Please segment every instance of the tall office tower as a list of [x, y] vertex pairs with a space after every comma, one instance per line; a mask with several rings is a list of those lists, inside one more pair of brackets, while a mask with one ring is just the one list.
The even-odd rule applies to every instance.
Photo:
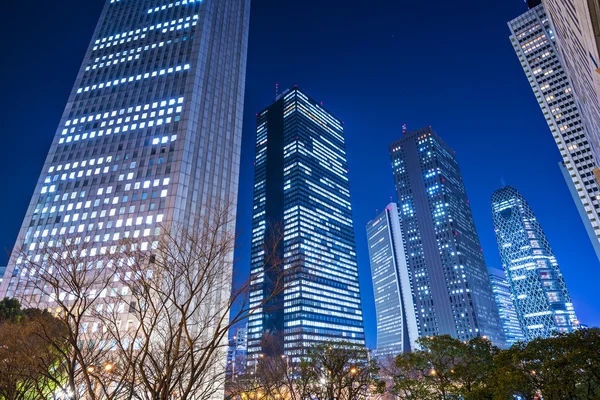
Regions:
[[[598, 228], [595, 229], [593, 223], [597, 220], [595, 216], [599, 214], [598, 208], [599, 208], [598, 204], [592, 203], [594, 207], [589, 214], [588, 211], [589, 207], [585, 206], [581, 198], [585, 193], [579, 189], [582, 187], [574, 183], [572, 174], [563, 161], [559, 162], [559, 167], [562, 173], [581, 218], [584, 222], [584, 226], [598, 258], [600, 259], [600, 238], [597, 233]], [[595, 180], [594, 182], [588, 181], [588, 183], [583, 186], [587, 188], [596, 186]]]
[[402, 233], [412, 287], [420, 335], [425, 336], [448, 334], [461, 340], [467, 340], [476, 336], [486, 336], [499, 346], [504, 346], [504, 335], [500, 324], [497, 306], [494, 299], [481, 247], [457, 161], [454, 152], [429, 126], [409, 133], [390, 145], [391, 160], [398, 196]]
[[394, 356], [404, 352], [408, 352], [416, 348], [416, 341], [419, 335], [412, 295], [411, 285], [402, 235], [397, 204], [392, 202], [374, 219], [367, 224], [367, 235], [377, 318], [377, 354]]
[[600, 260], [600, 189], [593, 172], [597, 169], [589, 139], [590, 135], [589, 125], [584, 122], [573, 92], [571, 82], [556, 50], [555, 37], [544, 9], [541, 3], [508, 23], [511, 33], [510, 39], [521, 63], [562, 156], [561, 169], [570, 188], [575, 187], [574, 200], [593, 246]]
[[[543, 0], [542, 2], [547, 12], [556, 37], [556, 46], [564, 68], [572, 84], [575, 97], [583, 118], [589, 128], [586, 132], [586, 137], [593, 151], [596, 165], [600, 165], [600, 51], [600, 5], [598, 1], [578, 0]], [[595, 170], [596, 180], [600, 182], [600, 170]]]
[[494, 270], [489, 275], [494, 295], [498, 308], [501, 322], [505, 335], [507, 346], [511, 346], [515, 343], [525, 341], [525, 337], [522, 330], [516, 310], [514, 300], [509, 282], [504, 271]]
[[[67, 240], [77, 244], [79, 240], [94, 244], [85, 247], [91, 256], [108, 252], [123, 238], [137, 238], [143, 251], [157, 244], [160, 230], [174, 224], [183, 225], [204, 208], [236, 201], [237, 197], [250, 1], [200, 0], [161, 1], [151, 0], [126, 1], [108, 0], [104, 8], [74, 85], [29, 206], [5, 275], [1, 296], [15, 296], [26, 302], [33, 298], [26, 280], [35, 270], [13, 274], [13, 270], [23, 268], [18, 252], [21, 248], [34, 258], [39, 247]], [[45, 295], [37, 305], [41, 306], [48, 300]], [[225, 281], [223, 291], [230, 295]]]
[[[350, 195], [343, 126], [342, 122], [296, 87], [279, 95], [271, 105], [257, 115], [257, 122], [251, 275], [254, 283], [249, 294], [251, 306], [262, 299], [271, 297], [271, 283], [281, 277], [277, 268], [265, 268], [266, 260], [283, 259], [286, 276], [285, 293], [274, 297], [260, 312], [250, 316], [248, 327], [248, 359], [251, 366], [262, 352], [284, 353], [292, 358], [301, 354], [304, 348], [316, 343], [339, 339], [363, 345], [364, 336]], [[274, 226], [282, 227], [285, 234], [283, 245], [265, 247]], [[271, 348], [265, 348], [263, 340], [268, 337]]]
[[515, 302], [516, 309], [523, 332], [528, 341], [538, 337], [549, 337], [555, 332], [568, 332], [576, 329], [578, 325], [572, 303], [559, 267], [545, 235], [531, 208], [519, 192], [514, 187], [505, 187], [494, 192], [492, 196], [492, 212], [498, 246], [504, 268], [508, 277]]

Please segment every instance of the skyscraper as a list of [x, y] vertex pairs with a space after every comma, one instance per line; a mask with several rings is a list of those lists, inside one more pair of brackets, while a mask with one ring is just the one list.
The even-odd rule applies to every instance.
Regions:
[[[278, 350], [293, 357], [301, 354], [303, 348], [314, 343], [340, 339], [359, 344], [364, 344], [363, 326], [346, 156], [343, 123], [297, 87], [281, 93], [269, 107], [257, 114], [257, 124], [251, 273], [253, 283], [250, 295], [251, 305], [270, 295], [269, 283], [278, 278], [271, 275], [279, 272], [264, 269], [265, 261], [272, 258], [271, 252], [276, 252], [283, 261], [287, 273], [285, 292], [249, 319], [248, 330], [248, 356], [250, 364], [263, 352], [269, 352], [260, 344], [266, 336], [276, 339]], [[269, 238], [272, 225], [282, 225], [285, 233], [284, 243], [275, 249], [265, 249], [264, 244]]]
[[374, 219], [366, 225], [369, 250], [371, 270], [377, 317], [377, 354], [394, 356], [415, 349], [418, 336], [418, 331], [409, 273], [406, 262], [406, 255], [404, 247], [397, 204], [392, 202]]
[[409, 133], [390, 145], [391, 160], [398, 196], [403, 239], [411, 281], [420, 336], [448, 334], [461, 340], [467, 340], [476, 336], [486, 336], [499, 346], [504, 346], [504, 338], [485, 263], [462, 178], [454, 152], [429, 126]]
[[[582, 116], [588, 128], [586, 137], [593, 151], [596, 165], [600, 165], [600, 41], [598, 34], [600, 30], [600, 5], [598, 1], [578, 0], [542, 0], [543, 5], [547, 12], [556, 37], [556, 46], [564, 68], [572, 84], [574, 94]], [[596, 170], [596, 180], [600, 182], [600, 170]]]
[[[91, 255], [109, 253], [124, 237], [139, 240], [141, 250], [151, 249], [157, 242], [162, 228], [177, 224], [183, 225], [204, 208], [233, 202], [233, 214], [237, 198], [250, 0], [212, 1], [188, 0], [157, 2], [153, 0], [124, 1], [107, 0], [71, 92], [25, 217], [0, 291], [2, 296], [15, 296], [27, 303], [34, 298], [25, 281], [37, 271], [13, 273], [15, 269], [23, 268], [18, 251], [23, 250], [34, 259], [41, 246], [50, 247], [56, 242], [93, 243], [85, 249]], [[36, 305], [41, 307], [49, 296], [43, 296]]]
[[569, 187], [576, 189], [573, 197], [598, 258], [600, 259], [600, 190], [595, 174], [597, 168], [590, 140], [590, 127], [584, 120], [572, 88], [571, 81], [556, 49], [555, 37], [543, 6], [540, 4], [521, 15], [508, 23], [511, 33], [510, 39], [528, 79], [563, 159], [560, 166]]
[[555, 332], [568, 332], [576, 329], [578, 324], [570, 297], [558, 264], [546, 237], [532, 210], [519, 192], [514, 187], [503, 187], [492, 194], [492, 212], [498, 246], [504, 268], [508, 277], [521, 327], [527, 340], [531, 340], [537, 337], [549, 337]]
[[489, 274], [494, 295], [499, 311], [500, 319], [505, 335], [507, 346], [511, 347], [514, 343], [525, 340], [516, 310], [511, 288], [504, 271], [495, 270]]

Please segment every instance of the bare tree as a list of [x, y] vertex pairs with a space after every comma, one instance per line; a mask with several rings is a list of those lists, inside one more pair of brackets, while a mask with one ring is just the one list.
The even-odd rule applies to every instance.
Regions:
[[117, 246], [99, 247], [99, 236], [90, 235], [83, 238], [68, 238], [48, 241], [38, 240], [33, 246], [21, 250], [17, 263], [21, 275], [15, 294], [28, 306], [48, 309], [60, 323], [64, 336], [57, 336], [54, 330], [45, 329], [42, 324], [39, 337], [45, 341], [62, 360], [58, 365], [47, 365], [42, 368], [47, 371], [45, 377], [58, 396], [73, 399], [123, 398], [121, 388], [125, 382], [112, 383], [112, 394], [101, 390], [97, 371], [111, 369], [111, 351], [114, 346], [107, 338], [106, 331], [95, 316], [104, 308], [114, 307], [115, 291], [112, 285], [119, 261], [119, 254]]
[[[276, 259], [277, 252], [265, 250], [270, 256], [265, 261], [265, 268], [276, 269], [278, 278], [274, 284], [272, 292], [262, 298], [249, 301], [248, 291], [252, 281], [247, 280], [232, 288], [233, 274], [233, 256], [236, 238], [230, 205], [208, 209], [183, 224], [163, 228], [158, 244], [147, 251], [140, 251], [140, 246], [136, 242], [123, 243], [123, 261], [117, 266], [115, 278], [122, 282], [121, 299], [127, 310], [125, 315], [114, 310], [101, 316], [104, 326], [117, 350], [119, 362], [132, 371], [125, 380], [130, 381], [133, 397], [146, 400], [187, 399], [207, 399], [223, 396], [228, 332], [230, 328], [254, 313], [267, 303], [271, 297], [282, 292], [284, 279], [282, 260]], [[273, 239], [264, 245], [275, 249], [283, 239], [283, 231], [278, 231], [268, 235]]]
[[60, 338], [43, 329], [40, 335], [60, 357], [59, 365], [46, 365], [48, 382], [60, 397], [75, 399], [129, 400], [206, 399], [222, 396], [225, 371], [227, 335], [230, 328], [258, 310], [283, 291], [284, 271], [279, 249], [283, 238], [283, 229], [270, 227], [265, 244], [265, 272], [274, 278], [270, 291], [259, 299], [250, 300], [248, 293], [253, 280], [245, 280], [232, 287], [236, 238], [232, 204], [199, 210], [198, 214], [184, 223], [156, 228], [150, 241], [146, 236], [141, 240], [129, 238], [105, 246], [106, 237], [88, 232], [83, 237], [58, 240], [41, 238], [21, 251], [17, 263], [19, 277], [15, 293], [26, 305], [47, 309], [59, 320], [66, 334]]
[[302, 356], [297, 357], [272, 355], [260, 357], [255, 373], [247, 376], [245, 380], [240, 381], [229, 394], [229, 398], [254, 399], [279, 399], [302, 400], [308, 399], [325, 400], [350, 400], [365, 399], [372, 394], [382, 391], [381, 383], [375, 379], [378, 369], [375, 362], [370, 360], [368, 352], [364, 347], [346, 342], [320, 343], [308, 348]]

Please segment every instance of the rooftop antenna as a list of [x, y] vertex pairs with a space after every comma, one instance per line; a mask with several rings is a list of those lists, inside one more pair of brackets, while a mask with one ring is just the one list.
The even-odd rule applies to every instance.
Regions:
[[278, 97], [279, 93], [279, 86], [277, 82], [276, 84], [276, 98]]
[[403, 135], [406, 135], [407, 133], [407, 124], [403, 124], [402, 129]]

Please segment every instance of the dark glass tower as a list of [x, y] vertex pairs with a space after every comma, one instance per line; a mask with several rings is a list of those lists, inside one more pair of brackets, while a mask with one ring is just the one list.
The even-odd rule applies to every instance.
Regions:
[[501, 347], [505, 341], [478, 236], [454, 151], [429, 127], [410, 132], [390, 145], [391, 160], [397, 189], [403, 238], [411, 280], [420, 336], [448, 334], [461, 340], [467, 340], [476, 336], [485, 336]]
[[498, 246], [505, 272], [506, 271], [515, 301], [516, 309], [523, 332], [527, 341], [540, 337], [548, 337], [557, 332], [568, 332], [576, 329], [578, 325], [573, 306], [558, 264], [542, 228], [528, 204], [521, 194], [514, 187], [505, 187], [492, 194], [492, 211]]
[[[293, 272], [286, 277], [285, 294], [276, 297], [259, 312], [250, 317], [248, 329], [248, 351], [249, 363], [254, 363], [261, 353], [273, 350], [263, 348], [261, 341], [266, 337], [274, 338], [276, 351], [293, 357], [302, 353], [302, 348], [318, 342], [340, 339], [364, 345], [364, 338], [354, 234], [343, 128], [342, 122], [296, 87], [278, 96], [274, 103], [257, 115], [257, 124], [251, 274], [254, 283], [251, 288], [250, 302], [258, 302], [271, 293], [272, 282], [277, 279], [272, 269], [263, 267], [265, 260], [272, 259], [269, 252], [274, 251], [284, 260], [284, 270]], [[273, 226], [282, 226], [285, 234], [284, 243], [275, 249], [264, 249]]]

